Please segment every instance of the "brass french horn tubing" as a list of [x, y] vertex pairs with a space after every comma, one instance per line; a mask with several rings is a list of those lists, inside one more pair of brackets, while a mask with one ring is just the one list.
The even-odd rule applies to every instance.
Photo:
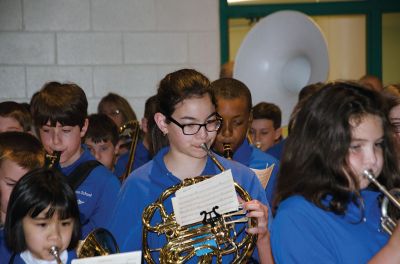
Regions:
[[221, 163], [219, 162], [215, 156], [210, 150], [205, 143], [202, 143], [200, 146], [207, 154], [212, 160], [221, 171], [225, 171], [225, 169]]
[[131, 141], [129, 151], [129, 157], [126, 169], [124, 173], [121, 178], [121, 182], [124, 182], [125, 180], [129, 175], [134, 161], [136, 148], [138, 141], [140, 130], [139, 122], [136, 120], [131, 120], [124, 124], [120, 129], [120, 133], [121, 133], [125, 130], [129, 129], [133, 130], [129, 133], [130, 138], [131, 136]]
[[391, 218], [387, 215], [387, 211], [388, 201], [389, 200], [395, 205], [397, 209], [400, 209], [400, 202], [392, 193], [396, 192], [399, 193], [400, 191], [399, 189], [393, 189], [389, 191], [387, 190], [385, 186], [384, 186], [378, 182], [373, 174], [370, 170], [363, 170], [363, 175], [381, 191], [385, 196], [381, 206], [382, 213], [381, 224], [382, 228], [390, 235], [394, 232], [393, 231], [397, 224], [396, 225], [397, 219], [396, 221]]

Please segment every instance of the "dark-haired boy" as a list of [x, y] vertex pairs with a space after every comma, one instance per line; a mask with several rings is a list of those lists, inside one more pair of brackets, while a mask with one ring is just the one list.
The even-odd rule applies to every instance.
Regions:
[[[49, 82], [43, 87], [31, 102], [31, 108], [35, 127], [38, 129], [40, 138], [46, 151], [50, 153], [57, 151], [61, 152], [59, 167], [62, 173], [69, 179], [74, 178], [76, 170], [82, 168], [82, 164], [86, 164], [95, 159], [85, 145], [81, 145], [81, 140], [84, 136], [88, 127], [87, 109], [88, 105], [87, 99], [85, 93], [77, 84], [70, 83]], [[81, 215], [82, 231], [82, 237], [86, 237], [90, 231], [96, 228], [105, 227], [112, 211], [116, 200], [120, 185], [118, 179], [105, 167], [101, 165], [93, 168], [84, 178], [80, 179], [79, 183], [75, 190]]]
[[115, 161], [119, 146], [118, 143], [119, 139], [119, 135], [118, 128], [114, 122], [111, 118], [104, 114], [93, 114], [88, 117], [89, 123], [88, 129], [85, 135], [84, 141], [90, 151], [95, 158], [105, 166], [112, 171], [114, 170]]
[[250, 145], [246, 137], [252, 120], [252, 100], [250, 91], [244, 83], [232, 78], [221, 78], [211, 83], [211, 88], [216, 99], [217, 103], [217, 112], [223, 118], [223, 123], [213, 144], [213, 150], [222, 155], [224, 152], [224, 145], [229, 144], [233, 152], [232, 159], [241, 163], [254, 170], [259, 177], [261, 182], [265, 188], [268, 201], [272, 205], [272, 199], [275, 186], [275, 182], [279, 167], [279, 161], [270, 155], [263, 152], [255, 147]]

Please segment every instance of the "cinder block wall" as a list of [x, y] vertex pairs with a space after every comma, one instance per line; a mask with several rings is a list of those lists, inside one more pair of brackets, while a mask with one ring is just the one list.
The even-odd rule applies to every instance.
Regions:
[[95, 112], [100, 98], [112, 91], [121, 95], [128, 99], [139, 117], [143, 115], [144, 100], [155, 93], [159, 81], [165, 74], [174, 70], [186, 67], [194, 68], [202, 72], [212, 80], [218, 78], [219, 64], [219, 37], [218, 0], [0, 0], [0, 101], [13, 100], [20, 102], [27, 102], [33, 94], [47, 81], [75, 82], [85, 90], [89, 101], [89, 113]]

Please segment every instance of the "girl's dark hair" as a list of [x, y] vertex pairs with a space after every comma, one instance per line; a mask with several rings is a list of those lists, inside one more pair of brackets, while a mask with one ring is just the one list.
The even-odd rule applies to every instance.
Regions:
[[[363, 88], [356, 84], [348, 82], [335, 82], [327, 84], [306, 101], [296, 116], [296, 120], [285, 144], [284, 153], [281, 163], [280, 172], [277, 183], [277, 190], [274, 205], [278, 205], [281, 201], [293, 195], [301, 195], [322, 209], [332, 211], [338, 214], [343, 214], [349, 202], [353, 201], [357, 202], [359, 195], [358, 189], [359, 185], [356, 177], [351, 171], [346, 161], [352, 137], [352, 126], [349, 121], [360, 123], [367, 114], [377, 115], [382, 121], [384, 136], [383, 156], [384, 162], [383, 167], [379, 181], [390, 189], [399, 185], [397, 159], [392, 129], [388, 120], [387, 113], [384, 107], [384, 100], [382, 96], [374, 91]], [[327, 206], [321, 203], [328, 194], [332, 198]], [[345, 171], [351, 176], [346, 176]]]
[[75, 194], [66, 181], [64, 176], [60, 172], [53, 170], [40, 168], [29, 172], [20, 179], [15, 186], [11, 194], [8, 205], [4, 230], [6, 243], [10, 250], [17, 253], [24, 252], [27, 248], [22, 223], [25, 216], [35, 218], [45, 209], [50, 206], [50, 209], [46, 212], [46, 217], [51, 218], [56, 212], [61, 219], [73, 218], [73, 231], [68, 250], [74, 249], [77, 245], [80, 235], [80, 228], [79, 211]]
[[[156, 94], [157, 102], [157, 111], [168, 117], [174, 113], [176, 105], [186, 99], [197, 97], [201, 97], [204, 95], [209, 95], [213, 105], [217, 105], [210, 88], [210, 82], [208, 78], [201, 73], [193, 69], [182, 69], [168, 74], [161, 80]], [[158, 126], [154, 126], [152, 130], [153, 148], [156, 154], [160, 149], [168, 144], [167, 138], [163, 136]]]
[[32, 97], [31, 104], [31, 111], [36, 128], [39, 128], [44, 125], [49, 121], [51, 126], [55, 126], [57, 122], [64, 126], [74, 126], [78, 125], [81, 129], [84, 125], [87, 115], [88, 102], [85, 93], [81, 87], [73, 83], [69, 83], [49, 82], [44, 85], [41, 90]]

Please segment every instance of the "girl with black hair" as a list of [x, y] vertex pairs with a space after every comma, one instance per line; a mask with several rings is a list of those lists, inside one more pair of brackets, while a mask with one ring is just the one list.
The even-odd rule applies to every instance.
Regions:
[[56, 248], [61, 262], [65, 264], [71, 263], [72, 259], [76, 258], [76, 254], [74, 250], [76, 248], [80, 235], [79, 211], [74, 191], [70, 187], [65, 180], [65, 177], [55, 170], [41, 169], [36, 169], [28, 173], [19, 180], [12, 191], [8, 205], [5, 226], [5, 237], [7, 245], [14, 254], [9, 263], [50, 263], [57, 263], [54, 254], [51, 253], [51, 248]]

